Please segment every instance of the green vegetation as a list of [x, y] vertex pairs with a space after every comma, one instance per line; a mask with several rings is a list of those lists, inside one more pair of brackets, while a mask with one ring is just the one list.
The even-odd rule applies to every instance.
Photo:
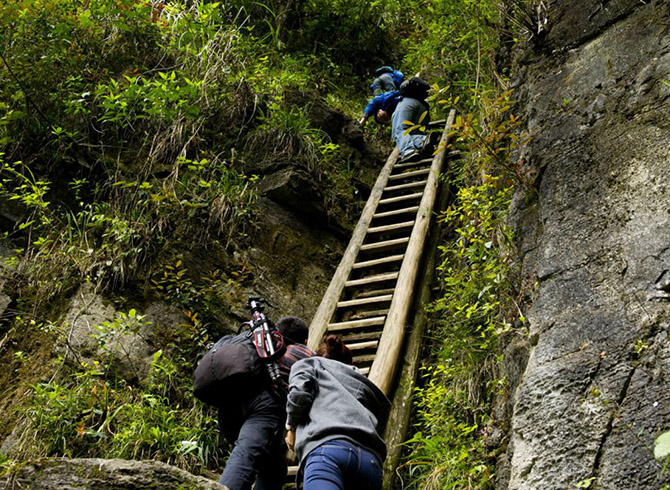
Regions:
[[[431, 307], [434, 322], [431, 358], [417, 396], [418, 418], [407, 467], [412, 486], [486, 488], [493, 471], [480, 432], [488, 421], [492, 397], [503, 385], [495, 370], [497, 333], [509, 327], [512, 304], [504, 213], [513, 185], [523, 180], [520, 170], [507, 164], [508, 152], [524, 142], [515, 135], [519, 121], [510, 114], [509, 94], [499, 89], [495, 58], [502, 36], [511, 37], [507, 26], [522, 10], [520, 2], [349, 0], [191, 2], [118, 0], [5, 0], [0, 7], [0, 203], [3, 207], [4, 277], [15, 301], [11, 317], [0, 325], [0, 355], [31, 389], [29, 398], [18, 397], [13, 415], [0, 432], [6, 436], [19, 408], [28, 426], [19, 439], [20, 457], [57, 456], [157, 458], [194, 471], [217, 468], [214, 419], [189, 393], [193, 359], [209, 340], [225, 330], [221, 323], [254, 273], [247, 264], [231, 258], [234, 247], [244, 248], [256, 224], [260, 167], [290, 163], [319, 184], [327, 212], [335, 219], [358, 215], [356, 180], [362, 179], [362, 153], [330, 138], [329, 128], [315, 123], [316, 100], [356, 118], [367, 99], [370, 74], [380, 64], [392, 64], [410, 75], [418, 72], [435, 86], [432, 119], [439, 119], [454, 105], [459, 111], [457, 145], [469, 155], [450, 179], [461, 188], [451, 208], [441, 217], [452, 232], [440, 267], [444, 296]], [[65, 303], [84, 284], [115, 299], [117, 310], [129, 311], [96, 326], [94, 353], [84, 360], [71, 353], [54, 360], [52, 345], [66, 345]], [[119, 339], [143, 338], [156, 352], [147, 373], [123, 374], [117, 364], [129, 356]], [[135, 311], [158, 299], [184, 311], [184, 323], [174, 328], [149, 324]], [[203, 249], [222, 261], [215, 267], [204, 266], [192, 257]], [[377, 146], [389, 145], [383, 128], [366, 134]], [[26, 366], [38, 358], [51, 372], [28, 373]]]
[[485, 182], [459, 189], [455, 203], [440, 217], [453, 235], [450, 241], [441, 246], [442, 260], [439, 270], [444, 295], [429, 307], [433, 322], [431, 333], [433, 358], [423, 371], [423, 386], [417, 390], [419, 430], [408, 443], [413, 450], [408, 463], [413, 483], [421, 488], [492, 488], [492, 470], [483, 435], [489, 421], [493, 399], [505, 387], [497, 372], [497, 334], [511, 327], [504, 313], [510, 310], [509, 258], [501, 251], [509, 244], [510, 232], [503, 224], [511, 193], [511, 187], [504, 185], [500, 177], [488, 177]]

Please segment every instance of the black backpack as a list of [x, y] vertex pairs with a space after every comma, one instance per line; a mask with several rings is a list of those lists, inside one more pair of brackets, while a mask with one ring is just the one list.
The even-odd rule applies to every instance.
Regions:
[[193, 388], [195, 397], [207, 404], [220, 407], [234, 399], [240, 399], [270, 385], [266, 364], [259, 358], [249, 331], [236, 335], [230, 335], [222, 337], [207, 351], [198, 364], [193, 375]]
[[404, 81], [401, 85], [399, 89], [399, 93], [404, 97], [413, 98], [421, 101], [425, 101], [428, 96], [428, 92], [430, 88], [430, 85], [419, 77], [414, 76], [410, 79]]

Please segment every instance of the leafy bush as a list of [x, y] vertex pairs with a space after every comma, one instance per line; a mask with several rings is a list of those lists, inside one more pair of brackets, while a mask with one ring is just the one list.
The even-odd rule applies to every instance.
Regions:
[[[159, 459], [198, 473], [204, 467], [216, 468], [217, 429], [215, 420], [204, 405], [194, 399], [191, 389], [190, 373], [159, 350], [154, 355], [145, 387], [134, 386], [112, 374], [110, 360], [84, 362], [72, 370], [59, 381], [38, 384], [33, 387], [32, 403], [24, 410], [31, 429], [23, 434], [20, 444], [21, 451], [25, 456], [112, 457], [143, 459]], [[108, 336], [111, 326], [120, 334], [133, 330], [135, 315], [131, 312], [110, 323], [101, 326], [97, 337], [102, 348], [109, 348]], [[190, 343], [200, 345], [196, 338], [190, 338]]]

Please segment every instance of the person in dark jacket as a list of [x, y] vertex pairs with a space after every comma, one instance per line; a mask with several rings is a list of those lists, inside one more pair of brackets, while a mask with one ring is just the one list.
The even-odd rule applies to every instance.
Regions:
[[374, 96], [380, 95], [381, 93], [398, 90], [405, 78], [403, 73], [398, 70], [396, 70], [389, 66], [382, 66], [375, 71], [376, 78], [370, 86], [371, 89]]
[[[286, 478], [285, 446], [283, 438], [286, 413], [286, 394], [271, 387], [268, 379], [267, 383], [244, 395], [232, 393], [229, 405], [219, 408], [218, 418], [220, 433], [234, 446], [218, 483], [231, 490], [250, 490], [254, 483], [254, 490], [281, 490]], [[284, 317], [278, 321], [276, 326], [288, 345], [286, 353], [277, 361], [284, 383], [288, 385], [288, 375], [293, 364], [298, 360], [315, 354], [305, 346], [309, 327], [298, 317]]]
[[353, 488], [375, 490], [382, 489], [382, 463], [386, 454], [386, 445], [381, 436], [390, 405], [389, 401], [379, 388], [353, 366], [351, 352], [338, 337], [331, 335], [325, 337], [315, 356], [295, 363], [290, 374], [286, 425], [287, 431], [286, 442], [296, 453], [300, 461], [300, 471], [304, 473], [304, 490], [311, 490]]

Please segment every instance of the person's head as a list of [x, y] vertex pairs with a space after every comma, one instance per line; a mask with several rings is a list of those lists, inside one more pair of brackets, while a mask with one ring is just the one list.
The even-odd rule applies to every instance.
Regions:
[[279, 320], [276, 325], [279, 331], [285, 339], [288, 344], [306, 344], [309, 332], [308, 326], [306, 324], [302, 319], [292, 316], [284, 317]]
[[389, 123], [391, 118], [390, 114], [386, 111], [382, 109], [379, 109], [375, 114], [375, 121], [380, 124], [387, 124]]
[[385, 65], [380, 67], [375, 70], [375, 74], [378, 76], [385, 73], [391, 73], [394, 71], [392, 67], [388, 66]]
[[353, 364], [353, 360], [351, 352], [339, 336], [331, 335], [333, 334], [324, 336], [324, 337], [317, 351], [317, 355], [320, 356], [338, 361], [349, 365]]

